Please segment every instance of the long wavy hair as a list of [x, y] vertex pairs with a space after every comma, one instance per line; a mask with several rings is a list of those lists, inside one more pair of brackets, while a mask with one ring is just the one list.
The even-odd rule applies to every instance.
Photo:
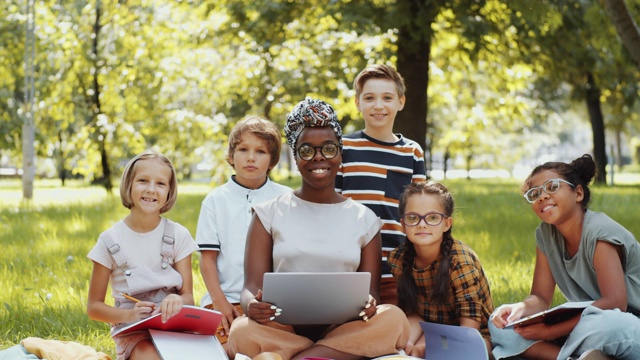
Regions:
[[[398, 282], [398, 306], [408, 314], [412, 314], [417, 313], [420, 290], [413, 278], [412, 274], [416, 253], [414, 245], [409, 241], [405, 241], [399, 248], [403, 250], [402, 269], [402, 274]], [[443, 239], [440, 246], [441, 258], [436, 273], [435, 284], [428, 297], [428, 300], [433, 303], [445, 303], [450, 294], [450, 283], [451, 251], [454, 240], [452, 236], [452, 225], [443, 235]], [[444, 185], [440, 183], [431, 181], [412, 183], [407, 185], [399, 200], [399, 213], [404, 216], [408, 199], [413, 195], [426, 194], [439, 196], [445, 215], [449, 217], [453, 216], [454, 206], [454, 201], [452, 195]]]

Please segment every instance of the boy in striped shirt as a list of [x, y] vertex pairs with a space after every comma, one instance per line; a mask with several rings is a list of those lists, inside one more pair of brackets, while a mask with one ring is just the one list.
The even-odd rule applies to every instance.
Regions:
[[393, 67], [386, 65], [371, 65], [361, 71], [354, 81], [354, 88], [356, 92], [355, 103], [365, 122], [365, 129], [343, 137], [343, 162], [336, 179], [336, 191], [367, 206], [375, 212], [383, 221], [382, 233], [382, 278], [380, 284], [381, 303], [397, 304], [396, 284], [387, 263], [387, 257], [390, 251], [402, 243], [405, 237], [399, 221], [398, 204], [400, 196], [407, 184], [425, 180], [424, 154], [420, 145], [414, 141], [393, 132], [393, 126], [397, 112], [403, 109], [405, 101], [405, 86], [403, 78]]

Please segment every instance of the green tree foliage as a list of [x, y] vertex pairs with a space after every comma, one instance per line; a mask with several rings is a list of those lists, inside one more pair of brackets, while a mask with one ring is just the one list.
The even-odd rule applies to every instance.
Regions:
[[620, 92], [635, 91], [637, 98], [637, 89], [631, 89], [620, 83], [631, 77], [637, 85], [637, 71], [630, 71], [633, 64], [615, 36], [615, 30], [608, 20], [605, 10], [598, 2], [590, 1], [569, 0], [540, 4], [535, 12], [532, 7], [520, 2], [509, 3], [512, 11], [511, 24], [518, 34], [518, 42], [530, 61], [545, 70], [538, 75], [535, 85], [536, 96], [548, 103], [555, 100], [563, 84], [571, 86], [571, 98], [586, 104], [586, 114], [591, 124], [594, 144], [593, 151], [599, 172], [596, 181], [602, 183], [606, 182], [606, 173], [605, 116], [602, 110], [602, 104], [606, 101], [612, 102], [623, 101]]
[[0, 121], [0, 149], [14, 148], [14, 160], [21, 149], [21, 127], [22, 123], [19, 117], [20, 108], [24, 100], [24, 68], [23, 64], [24, 50], [24, 18], [18, 3], [5, 1], [0, 6], [0, 18], [4, 20], [0, 21], [0, 71], [3, 75], [0, 79]]
[[[191, 16], [189, 7], [171, 4], [143, 4], [135, 2], [101, 1], [83, 1], [61, 2], [51, 1], [37, 6], [37, 119], [39, 155], [57, 158], [61, 177], [71, 171], [102, 182], [110, 189], [112, 171], [120, 172], [123, 161], [146, 148], [153, 147], [171, 156], [181, 174], [189, 176], [191, 165], [201, 160], [201, 144], [219, 137], [219, 127], [210, 106], [188, 106], [184, 100], [197, 104], [206, 99], [191, 98], [184, 83], [196, 86], [196, 91], [207, 92], [197, 83], [208, 83], [207, 74], [194, 71], [199, 68], [197, 46], [189, 46], [197, 35], [191, 27], [179, 25]], [[21, 62], [22, 43], [16, 35], [20, 31], [2, 31], [2, 67], [10, 69], [0, 103], [11, 111], [4, 112], [2, 140], [18, 149], [20, 128], [18, 116], [23, 68], [14, 64]], [[3, 28], [16, 29], [22, 24], [18, 3], [4, 9], [15, 22], [2, 21]]]
[[[224, 160], [228, 132], [238, 120], [249, 114], [263, 115], [281, 126], [289, 109], [306, 95], [324, 99], [335, 105], [347, 133], [363, 126], [354, 104], [352, 82], [357, 73], [369, 63], [395, 64], [408, 82], [407, 105], [396, 121], [396, 129], [426, 147], [429, 162], [435, 153], [463, 160], [465, 167], [508, 167], [543, 145], [562, 141], [564, 129], [558, 134], [560, 115], [581, 103], [593, 125], [597, 161], [601, 164], [605, 125], [616, 134], [635, 132], [638, 73], [620, 42], [602, 4], [589, 0], [537, 1], [464, 0], [448, 1], [339, 0], [335, 1], [235, 0], [167, 1], [72, 0], [68, 1], [43, 0], [37, 3], [36, 51], [36, 148], [39, 156], [55, 159], [61, 179], [74, 174], [108, 185], [129, 157], [151, 146], [171, 156], [181, 176], [189, 177], [195, 164], [212, 157], [213, 176], [221, 181], [230, 171]], [[21, 112], [24, 78], [24, 53], [22, 0], [8, 0], [0, 6], [0, 150], [20, 164]], [[638, 1], [628, 1], [631, 12], [637, 11]]]
[[627, 5], [625, 0], [604, 0], [603, 3], [607, 10], [613, 24], [624, 45], [629, 52], [636, 66], [640, 67], [640, 30], [632, 14]]

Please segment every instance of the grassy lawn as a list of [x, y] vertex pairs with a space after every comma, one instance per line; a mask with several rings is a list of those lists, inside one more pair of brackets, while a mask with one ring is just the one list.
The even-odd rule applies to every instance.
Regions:
[[[70, 183], [63, 189], [54, 181], [36, 182], [35, 200], [25, 204], [21, 202], [21, 186], [19, 181], [0, 181], [0, 330], [0, 349], [5, 349], [28, 337], [76, 341], [93, 347], [114, 357], [114, 344], [108, 334], [108, 324], [88, 320], [85, 310], [87, 292], [92, 266], [86, 255], [95, 243], [99, 234], [127, 214], [117, 195], [108, 196], [102, 188], [86, 186], [80, 183]], [[521, 300], [529, 291], [535, 252], [534, 231], [539, 221], [519, 192], [519, 180], [449, 180], [444, 182], [455, 195], [456, 209], [453, 235], [474, 248], [480, 257], [490, 280], [494, 305]], [[626, 185], [614, 187], [594, 187], [591, 209], [605, 212], [640, 238], [640, 223], [637, 219], [637, 204], [640, 197], [640, 185]], [[201, 202], [210, 188], [207, 184], [181, 183], [177, 205], [166, 216], [186, 226], [194, 236]], [[193, 256], [194, 296], [198, 302], [205, 290], [198, 268], [198, 256]], [[556, 304], [563, 301], [562, 295], [556, 294]], [[287, 185], [297, 187], [295, 180]]]

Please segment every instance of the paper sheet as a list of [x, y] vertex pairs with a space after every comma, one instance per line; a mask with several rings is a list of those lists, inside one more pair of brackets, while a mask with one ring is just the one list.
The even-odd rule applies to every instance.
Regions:
[[229, 360], [222, 346], [215, 336], [211, 335], [204, 335], [156, 330], [149, 330], [154, 344], [163, 360], [202, 360], [205, 353], [206, 359], [219, 360]]

